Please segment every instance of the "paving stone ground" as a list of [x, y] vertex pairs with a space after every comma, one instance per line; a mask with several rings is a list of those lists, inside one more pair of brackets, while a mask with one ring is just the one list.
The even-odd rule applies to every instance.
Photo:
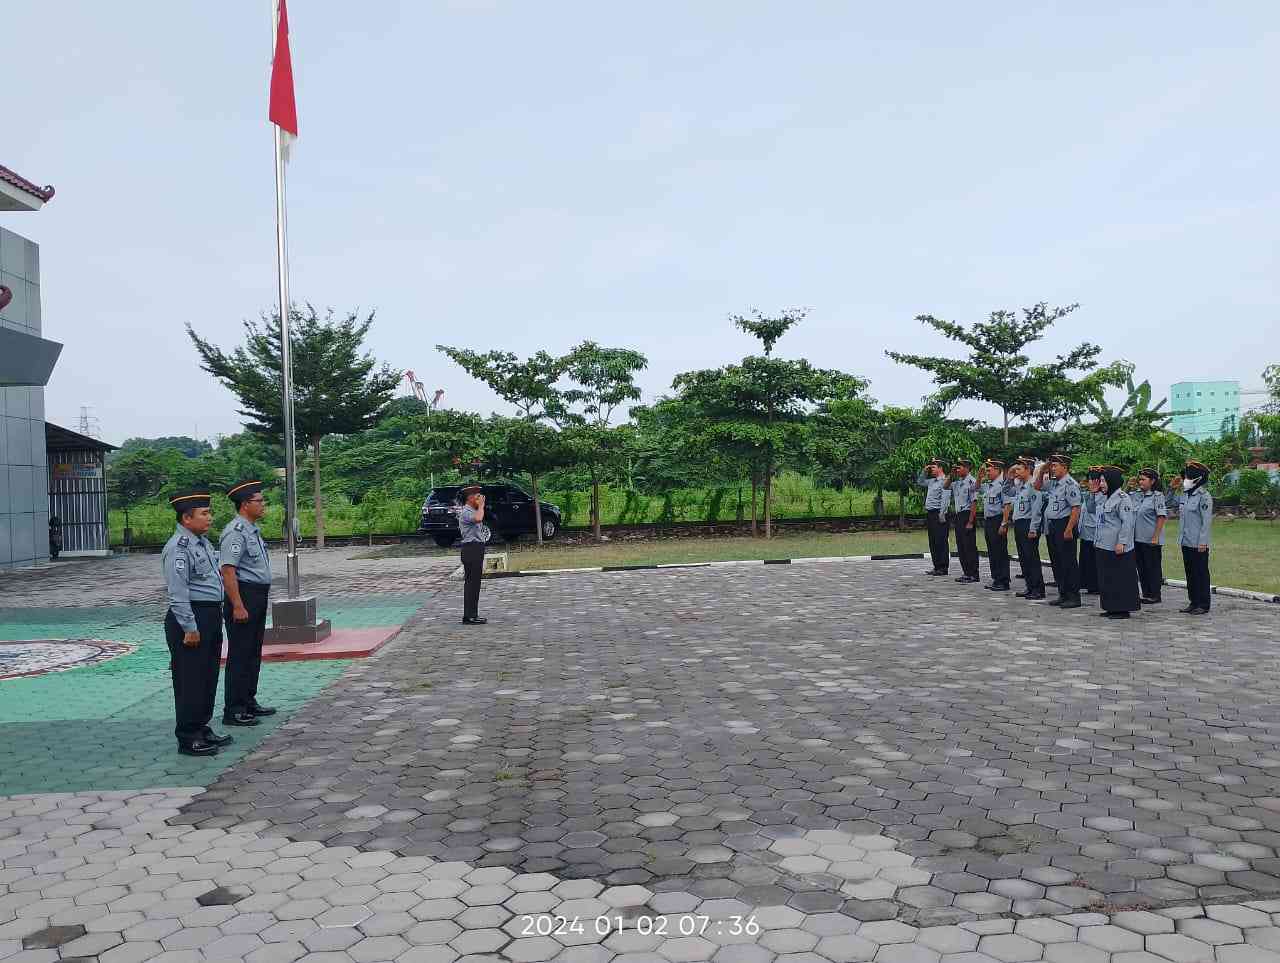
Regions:
[[921, 562], [838, 563], [494, 581], [485, 584], [486, 629], [458, 626], [453, 582], [417, 614], [397, 640], [316, 696], [207, 787], [0, 798], [0, 959], [423, 961], [887, 961], [1280, 961], [1280, 815], [1276, 614], [1263, 604], [1221, 602], [1208, 619], [1183, 618], [1169, 604], [1119, 626], [1087, 609], [1066, 613], [920, 575]]

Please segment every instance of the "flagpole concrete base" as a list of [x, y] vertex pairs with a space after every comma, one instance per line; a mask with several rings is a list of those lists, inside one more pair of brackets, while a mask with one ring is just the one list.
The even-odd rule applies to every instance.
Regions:
[[316, 596], [280, 599], [272, 601], [272, 626], [265, 631], [264, 645], [316, 643], [328, 638], [332, 631], [330, 620], [317, 618]]

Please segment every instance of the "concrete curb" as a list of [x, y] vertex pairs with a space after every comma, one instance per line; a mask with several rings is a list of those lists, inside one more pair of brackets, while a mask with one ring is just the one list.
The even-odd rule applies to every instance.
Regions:
[[[1213, 585], [1211, 589], [1211, 594], [1276, 604], [1280, 604], [1280, 595], [1247, 590], [1224, 586]], [[1186, 588], [1186, 582], [1182, 580], [1172, 580], [1166, 579], [1165, 584], [1173, 587]]]

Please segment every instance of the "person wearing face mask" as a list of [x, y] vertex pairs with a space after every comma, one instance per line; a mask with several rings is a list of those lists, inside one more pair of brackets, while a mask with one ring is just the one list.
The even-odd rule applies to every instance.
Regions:
[[1145, 604], [1160, 604], [1163, 581], [1162, 562], [1162, 547], [1164, 543], [1164, 530], [1168, 514], [1158, 472], [1152, 468], [1143, 468], [1138, 475], [1139, 494], [1135, 503], [1135, 558], [1141, 590], [1141, 602]]
[[1183, 482], [1184, 496], [1181, 502], [1180, 542], [1186, 576], [1189, 605], [1180, 611], [1186, 614], [1197, 615], [1209, 614], [1211, 600], [1211, 584], [1209, 568], [1209, 555], [1213, 509], [1212, 497], [1205, 486], [1209, 476], [1209, 469], [1200, 462], [1189, 460], [1185, 465]]
[[1070, 475], [1071, 458], [1063, 453], [1049, 456], [1049, 471], [1056, 481], [1049, 493], [1045, 514], [1048, 546], [1057, 581], [1058, 598], [1046, 603], [1066, 609], [1080, 608], [1079, 564], [1076, 545], [1082, 498], [1079, 484]]
[[1115, 619], [1128, 619], [1131, 613], [1140, 610], [1137, 568], [1134, 560], [1135, 528], [1135, 512], [1130, 498], [1124, 489], [1124, 473], [1116, 466], [1104, 466], [1100, 480], [1101, 506], [1098, 512], [1095, 540], [1095, 554], [1101, 598], [1102, 616]]
[[1013, 523], [1018, 558], [1026, 588], [1015, 595], [1032, 600], [1045, 599], [1045, 588], [1041, 561], [1038, 549], [1038, 542], [1028, 536], [1034, 520], [1039, 517], [1042, 494], [1032, 481], [1032, 474], [1036, 468], [1035, 459], [1029, 456], [1022, 456], [1014, 466], [1018, 486], [1011, 515]]
[[1080, 537], [1079, 559], [1081, 587], [1085, 593], [1094, 594], [1099, 592], [1098, 569], [1094, 554], [1098, 513], [1106, 497], [1101, 494], [1102, 466], [1090, 466], [1086, 474], [1086, 489], [1082, 496], [1082, 502], [1079, 527]]

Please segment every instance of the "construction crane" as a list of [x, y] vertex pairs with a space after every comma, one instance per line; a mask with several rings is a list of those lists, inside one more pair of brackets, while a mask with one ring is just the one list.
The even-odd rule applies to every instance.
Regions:
[[424, 403], [426, 403], [425, 391], [423, 383], [417, 379], [413, 370], [406, 370], [404, 377], [409, 383], [413, 396]]

